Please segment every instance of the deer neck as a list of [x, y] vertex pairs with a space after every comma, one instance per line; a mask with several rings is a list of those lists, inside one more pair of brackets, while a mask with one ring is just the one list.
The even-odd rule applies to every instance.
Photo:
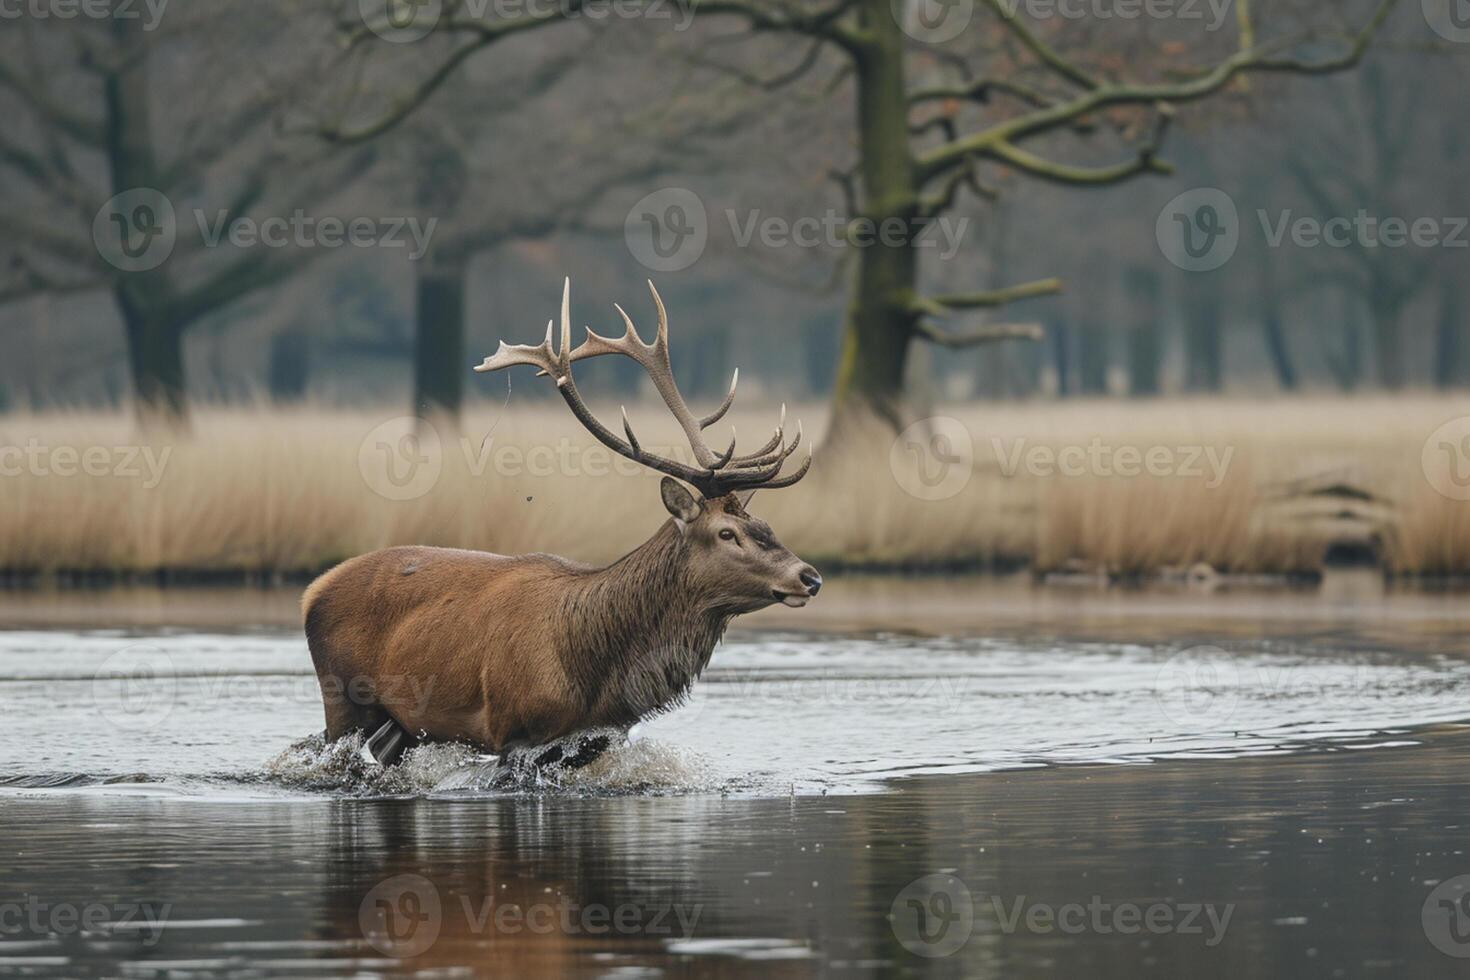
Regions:
[[647, 542], [609, 566], [586, 573], [569, 593], [565, 610], [567, 629], [562, 657], [569, 677], [584, 701], [592, 725], [626, 726], [679, 702], [707, 664], [732, 615], [722, 610], [690, 580], [688, 545], [671, 519]]

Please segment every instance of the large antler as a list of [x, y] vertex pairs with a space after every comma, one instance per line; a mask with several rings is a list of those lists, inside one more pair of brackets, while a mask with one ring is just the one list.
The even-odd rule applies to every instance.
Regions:
[[[784, 440], [785, 405], [772, 438], [758, 450], [737, 457], [734, 437], [724, 453], [715, 453], [704, 441], [703, 430], [723, 418], [733, 403], [739, 374], [736, 369], [730, 388], [719, 408], [705, 417], [695, 417], [675, 384], [669, 358], [667, 312], [655, 287], [649, 282], [659, 321], [654, 343], [645, 344], [625, 310], [615, 305], [626, 326], [623, 336], [614, 340], [588, 331], [586, 339], [572, 350], [569, 308], [569, 279], [565, 280], [561, 310], [560, 348], [553, 346], [553, 321], [548, 321], [546, 338], [541, 345], [508, 345], [502, 341], [496, 352], [474, 368], [478, 372], [490, 372], [517, 365], [529, 365], [552, 377], [571, 411], [598, 441], [623, 456], [691, 484], [709, 500], [738, 490], [787, 487], [804, 477], [811, 464], [811, 451], [799, 469], [782, 477], [779, 472], [802, 440], [801, 424], [789, 446]], [[604, 426], [585, 405], [571, 375], [571, 364], [577, 360], [616, 353], [631, 358], [643, 368], [687, 437], [697, 465], [689, 465], [644, 451], [634, 434], [625, 409], [621, 412], [625, 440]]]

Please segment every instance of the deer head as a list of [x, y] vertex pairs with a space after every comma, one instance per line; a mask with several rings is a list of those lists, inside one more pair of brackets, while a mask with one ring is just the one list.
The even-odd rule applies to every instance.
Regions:
[[[661, 497], [687, 547], [690, 585], [716, 597], [730, 612], [748, 612], [777, 602], [799, 607], [818, 592], [823, 581], [817, 571], [781, 545], [767, 523], [751, 516], [744, 507], [756, 490], [789, 487], [807, 474], [811, 464], [810, 448], [800, 468], [784, 476], [780, 472], [803, 438], [800, 425], [789, 445], [785, 438], [785, 406], [771, 440], [753, 452], [737, 455], [734, 434], [728, 448], [718, 454], [705, 443], [702, 431], [722, 419], [733, 403], [739, 374], [737, 369], [723, 402], [709, 416], [695, 417], [674, 382], [669, 356], [667, 313], [655, 287], [648, 283], [659, 319], [654, 343], [645, 344], [625, 311], [614, 305], [625, 324], [624, 336], [613, 340], [591, 332], [577, 348], [570, 346], [569, 279], [564, 283], [559, 347], [553, 346], [554, 324], [549, 320], [545, 340], [539, 345], [500, 345], [474, 370], [484, 373], [523, 364], [538, 368], [538, 374], [551, 377], [574, 416], [603, 446], [665, 475], [661, 485]], [[695, 461], [692, 465], [651, 453], [642, 447], [623, 408], [621, 437], [602, 424], [586, 406], [572, 377], [571, 364], [586, 358], [612, 354], [629, 357], [643, 368], [687, 437]]]

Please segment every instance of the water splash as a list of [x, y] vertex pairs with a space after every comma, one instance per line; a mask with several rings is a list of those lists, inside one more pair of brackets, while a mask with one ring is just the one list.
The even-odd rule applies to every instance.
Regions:
[[423, 745], [411, 748], [397, 765], [385, 767], [367, 761], [362, 754], [363, 735], [355, 732], [328, 744], [320, 732], [297, 741], [268, 762], [265, 768], [269, 780], [293, 789], [336, 793], [355, 796], [420, 795], [432, 789], [452, 772], [477, 758], [477, 754], [468, 746], [447, 743]]
[[[397, 764], [385, 767], [367, 761], [362, 754], [363, 735], [355, 732], [329, 744], [320, 732], [299, 740], [265, 764], [266, 780], [293, 790], [352, 796], [491, 795], [508, 793], [597, 795], [708, 792], [723, 788], [702, 758], [677, 746], [648, 739], [629, 739], [624, 731], [610, 729], [581, 732], [545, 745], [513, 747], [500, 756], [483, 754], [469, 745], [444, 743], [420, 745], [409, 750]], [[558, 762], [576, 757], [582, 747], [605, 738], [608, 748], [589, 763], [572, 769]]]

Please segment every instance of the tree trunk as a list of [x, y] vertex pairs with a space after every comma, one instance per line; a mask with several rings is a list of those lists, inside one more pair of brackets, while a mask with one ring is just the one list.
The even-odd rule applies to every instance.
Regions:
[[1260, 260], [1260, 276], [1259, 289], [1262, 338], [1279, 384], [1284, 391], [1295, 391], [1299, 382], [1288, 342], [1283, 329], [1281, 317], [1281, 299], [1270, 254], [1264, 251]]
[[1072, 375], [1072, 361], [1071, 354], [1072, 332], [1069, 322], [1058, 317], [1050, 324], [1048, 332], [1052, 339], [1052, 349], [1057, 398], [1065, 398], [1074, 393], [1074, 381]]
[[1134, 321], [1128, 335], [1129, 381], [1130, 393], [1135, 396], [1154, 396], [1160, 393], [1160, 368], [1162, 357], [1162, 341], [1159, 319], [1160, 305], [1159, 300], [1160, 284], [1158, 274], [1147, 268], [1134, 268], [1127, 275], [1129, 308]]
[[1342, 341], [1342, 351], [1339, 357], [1331, 348], [1330, 343], [1324, 345], [1326, 363], [1340, 389], [1344, 391], [1353, 391], [1361, 381], [1362, 369], [1361, 343], [1357, 307], [1353, 300], [1353, 295], [1343, 290], [1337, 297], [1337, 305], [1339, 312], [1339, 330]]
[[176, 427], [187, 423], [187, 401], [183, 349], [183, 329], [156, 312], [129, 300], [125, 287], [117, 290], [118, 304], [124, 320], [130, 369], [138, 419], [144, 426], [161, 425]]
[[[908, 306], [916, 296], [917, 263], [913, 245], [906, 231], [900, 244], [885, 244], [880, 235], [858, 247], [859, 254], [848, 306], [835, 382], [829, 441], [836, 441], [852, 417], [872, 412], [896, 427], [900, 418], [907, 355], [915, 317]], [[907, 229], [916, 212], [918, 192], [909, 146], [907, 94], [905, 85], [903, 36], [887, 0], [860, 0], [863, 24], [871, 39], [854, 59], [863, 216], [881, 228], [884, 221], [903, 220]]]
[[1129, 368], [1130, 394], [1136, 397], [1157, 396], [1160, 392], [1160, 373], [1161, 347], [1157, 323], [1139, 323], [1129, 333]]
[[[187, 399], [183, 350], [183, 326], [172, 314], [174, 292], [165, 267], [124, 274], [113, 291], [124, 324], [137, 416], [143, 424], [183, 425], [187, 420]], [[119, 67], [104, 76], [104, 150], [113, 194], [141, 188], [158, 188], [157, 164], [153, 149], [148, 55], [134, 50]], [[110, 25], [122, 48], [141, 43], [137, 23], [117, 17]]]
[[1195, 302], [1189, 304], [1185, 335], [1186, 370], [1185, 387], [1192, 391], [1216, 392], [1220, 390], [1222, 379], [1221, 322], [1221, 302], [1216, 290], [1198, 292]]
[[295, 324], [271, 336], [267, 369], [267, 385], [273, 401], [280, 404], [289, 404], [299, 402], [305, 398], [310, 371], [310, 349], [309, 338], [305, 330]]
[[469, 369], [465, 353], [465, 284], [468, 263], [461, 260], [446, 261], [425, 256], [417, 266], [414, 355], [414, 411], [425, 418], [438, 417], [457, 425], [462, 407], [465, 376]]
[[1435, 383], [1440, 388], [1459, 387], [1464, 382], [1465, 332], [1463, 301], [1459, 285], [1454, 278], [1447, 275], [1440, 280], [1440, 299], [1436, 332]]
[[1079, 336], [1079, 386], [1081, 394], [1098, 396], [1107, 394], [1107, 379], [1110, 357], [1108, 331], [1104, 325], [1095, 321], [1085, 321], [1081, 324]]
[[1379, 383], [1385, 390], [1397, 390], [1403, 387], [1405, 380], [1405, 361], [1399, 324], [1402, 304], [1396, 295], [1376, 285], [1370, 294], [1369, 300]]

